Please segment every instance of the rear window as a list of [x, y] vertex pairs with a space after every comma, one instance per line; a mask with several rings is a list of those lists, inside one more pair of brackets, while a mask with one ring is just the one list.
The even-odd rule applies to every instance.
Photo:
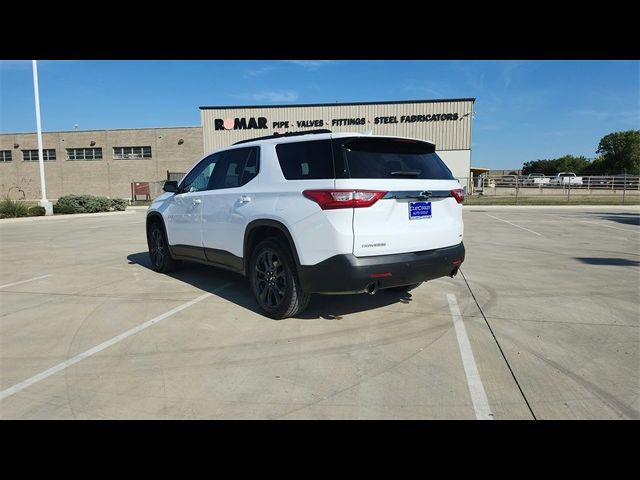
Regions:
[[342, 152], [348, 174], [352, 178], [401, 178], [424, 179], [454, 179], [451, 172], [442, 160], [435, 152], [434, 146], [428, 143], [402, 139], [374, 138], [357, 137], [337, 140], [341, 144], [338, 150]]
[[334, 172], [331, 145], [331, 139], [323, 140], [287, 143], [277, 144], [276, 150], [280, 166], [284, 176], [288, 180], [335, 179]]

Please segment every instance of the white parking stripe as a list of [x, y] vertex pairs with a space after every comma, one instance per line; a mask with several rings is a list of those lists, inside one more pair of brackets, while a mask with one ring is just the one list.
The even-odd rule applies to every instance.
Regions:
[[165, 313], [154, 318], [115, 337], [77, 355], [26, 380], [6, 389], [0, 393], [0, 401], [19, 392], [24, 389], [61, 371], [137, 333], [191, 306], [222, 290], [233, 283], [229, 282], [213, 290], [212, 292], [204, 294], [190, 301], [172, 309]]
[[543, 235], [539, 233], [521, 226], [517, 225], [513, 223], [485, 213], [485, 215], [486, 215], [497, 220], [507, 223], [513, 226], [529, 232], [539, 236], [543, 236]]
[[621, 228], [609, 225], [604, 224], [600, 222], [591, 221], [585, 220], [578, 220], [579, 222], [593, 224], [603, 227], [610, 228], [622, 231], [633, 233], [640, 233], [640, 230], [634, 230], [623, 228]]
[[[114, 225], [110, 224], [103, 224], [105, 225], [92, 226], [86, 227], [87, 229], [106, 228], [114, 228]], [[136, 221], [138, 222], [133, 222], [121, 224], [120, 224], [116, 226], [133, 225], [141, 225], [145, 222], [141, 221]]]
[[447, 294], [449, 306], [453, 321], [465, 372], [468, 386], [472, 401], [477, 420], [492, 420], [493, 418], [488, 401], [477, 367], [456, 298], [454, 294]]
[[49, 277], [53, 276], [51, 275], [53, 274], [49, 274], [45, 275], [33, 278], [4, 285], [0, 286], [0, 289], [17, 285], [37, 280]]

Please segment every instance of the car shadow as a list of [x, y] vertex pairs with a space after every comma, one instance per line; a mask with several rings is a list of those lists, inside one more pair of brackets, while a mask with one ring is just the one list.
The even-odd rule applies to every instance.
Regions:
[[633, 213], [611, 213], [593, 212], [592, 214], [596, 216], [602, 220], [606, 220], [619, 223], [626, 225], [631, 225], [640, 226], [640, 215]]
[[575, 257], [575, 259], [583, 263], [591, 265], [604, 266], [640, 266], [640, 261], [636, 260], [632, 260], [621, 258], [611, 258], [589, 257]]
[[[176, 271], [166, 274], [175, 279], [189, 284], [206, 292], [210, 292], [239, 306], [270, 319], [262, 314], [251, 292], [249, 283], [246, 278], [241, 275], [222, 269], [193, 262], [183, 261], [182, 266]], [[388, 290], [381, 290], [374, 295], [359, 294], [347, 295], [312, 295], [309, 305], [306, 310], [292, 318], [307, 320], [321, 319], [328, 320], [340, 320], [345, 315], [379, 308], [398, 303], [408, 304], [413, 300], [410, 292], [395, 292]], [[148, 252], [140, 252], [127, 255], [128, 264], [136, 264], [153, 271]], [[221, 285], [229, 282], [233, 285], [220, 291], [215, 290]]]

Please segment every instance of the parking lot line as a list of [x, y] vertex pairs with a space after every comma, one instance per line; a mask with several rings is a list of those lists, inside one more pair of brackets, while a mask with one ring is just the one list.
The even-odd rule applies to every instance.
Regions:
[[520, 226], [508, 221], [485, 213], [485, 215], [486, 215], [497, 220], [507, 223], [513, 226], [529, 232], [539, 236], [543, 236], [543, 235], [539, 233], [529, 229]]
[[[104, 225], [92, 226], [86, 227], [87, 229], [106, 228], [113, 228], [113, 224], [102, 224]], [[145, 222], [143, 221], [135, 221], [137, 222], [132, 222], [120, 224], [117, 226], [134, 225], [141, 225]]]
[[51, 274], [48, 274], [44, 275], [25, 280], [7, 284], [0, 286], [0, 289], [17, 285], [37, 280], [45, 278], [50, 277], [53, 275]]
[[593, 224], [603, 227], [610, 228], [622, 231], [633, 233], [640, 233], [640, 230], [632, 230], [613, 226], [604, 224], [600, 222], [591, 221], [585, 220], [578, 220], [579, 222]]
[[447, 298], [455, 329], [457, 339], [462, 359], [468, 386], [472, 401], [477, 420], [493, 420], [493, 415], [491, 412], [488, 400], [478, 370], [456, 298], [454, 294], [447, 294]]
[[176, 307], [163, 314], [159, 315], [148, 321], [96, 346], [77, 355], [34, 376], [0, 392], [0, 401], [19, 392], [38, 382], [47, 378], [115, 344], [187, 308], [232, 285], [232, 281], [221, 286], [190, 301]]

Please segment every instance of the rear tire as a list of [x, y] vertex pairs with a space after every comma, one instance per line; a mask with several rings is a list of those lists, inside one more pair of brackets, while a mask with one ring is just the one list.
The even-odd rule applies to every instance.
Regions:
[[269, 237], [258, 244], [251, 255], [249, 269], [249, 277], [253, 294], [259, 306], [266, 316], [276, 319], [282, 319], [297, 315], [307, 308], [311, 295], [302, 291], [297, 273], [296, 266], [288, 246], [280, 237]]
[[173, 259], [169, 250], [167, 238], [163, 227], [159, 222], [155, 221], [150, 227], [148, 233], [148, 239], [149, 254], [152, 266], [155, 271], [162, 273], [168, 273], [178, 268], [181, 262], [178, 260]]
[[423, 282], [419, 282], [414, 284], [406, 285], [402, 286], [392, 287], [388, 289], [389, 291], [398, 292], [407, 292], [412, 290], [420, 286]]

